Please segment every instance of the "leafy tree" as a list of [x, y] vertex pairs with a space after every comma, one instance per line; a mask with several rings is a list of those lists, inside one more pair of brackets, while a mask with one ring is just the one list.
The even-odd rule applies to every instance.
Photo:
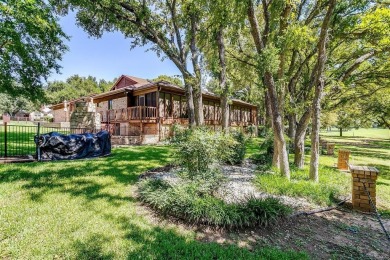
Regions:
[[27, 112], [31, 112], [36, 109], [37, 109], [38, 105], [31, 102], [31, 101], [24, 97], [14, 97], [8, 94], [2, 93], [0, 93], [0, 115], [6, 113], [13, 116], [14, 115], [19, 111], [23, 110]]
[[133, 39], [132, 46], [143, 46], [148, 43], [152, 44], [151, 50], [155, 51], [158, 56], [163, 55], [171, 60], [175, 64], [182, 74], [185, 87], [190, 125], [202, 125], [204, 121], [201, 88], [201, 77], [200, 50], [197, 45], [196, 36], [199, 30], [200, 14], [196, 0], [185, 0], [181, 1], [173, 0], [133, 1], [98, 1], [76, 0], [53, 0], [59, 7], [70, 8], [74, 8], [78, 10], [77, 16], [78, 24], [84, 28], [91, 36], [100, 37], [106, 31], [120, 30], [126, 37]]
[[95, 77], [90, 76], [86, 77], [82, 77], [78, 75], [74, 75], [69, 77], [66, 81], [59, 81], [49, 82], [46, 88], [46, 97], [49, 103], [55, 104], [68, 100], [76, 99], [81, 97], [101, 93], [109, 90], [112, 86], [114, 82], [108, 82], [104, 80], [97, 81]]
[[177, 86], [183, 87], [183, 84], [182, 79], [177, 76], [160, 75], [159, 76], [151, 80], [155, 82], [160, 81], [166, 81]]
[[45, 1], [41, 0], [9, 0], [0, 2], [0, 92], [18, 96], [23, 95], [31, 99], [38, 100], [42, 95], [42, 80], [46, 79], [53, 70], [58, 72], [60, 67], [57, 63], [67, 49], [63, 42], [67, 37], [61, 29], [52, 11], [52, 6]]

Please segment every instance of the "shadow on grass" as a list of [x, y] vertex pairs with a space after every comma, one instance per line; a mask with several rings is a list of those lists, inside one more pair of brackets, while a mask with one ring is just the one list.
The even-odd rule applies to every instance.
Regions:
[[[196, 240], [190, 235], [179, 234], [175, 229], [169, 228], [162, 228], [157, 226], [149, 227], [143, 227], [134, 223], [134, 221], [126, 216], [120, 215], [119, 216], [110, 214], [105, 216], [110, 222], [119, 224], [121, 229], [125, 231], [124, 238], [133, 242], [134, 246], [129, 249], [123, 258], [128, 259], [307, 259], [307, 254], [290, 251], [283, 251], [278, 249], [266, 248], [259, 248], [252, 251], [232, 244], [228, 245], [222, 245], [214, 242], [208, 243], [203, 243]], [[112, 259], [115, 257], [109, 253], [109, 249], [104, 250], [105, 244], [110, 239], [102, 234], [98, 236], [94, 235], [85, 241], [78, 241], [73, 244], [73, 248], [77, 253], [77, 259]]]
[[[102, 158], [83, 160], [31, 163], [5, 166], [5, 170], [0, 171], [0, 183], [23, 181], [23, 185], [21, 187], [29, 192], [31, 200], [37, 201], [41, 200], [43, 195], [50, 191], [66, 193], [78, 197], [84, 197], [88, 200], [104, 199], [113, 204], [117, 203], [121, 204], [124, 201], [128, 201], [132, 198], [113, 194], [104, 191], [104, 189], [117, 184], [130, 185], [135, 183], [142, 172], [154, 167], [166, 164], [170, 161], [170, 152], [169, 147], [151, 146], [133, 148], [119, 148], [114, 150], [111, 156]], [[104, 183], [103, 179], [107, 179]]]

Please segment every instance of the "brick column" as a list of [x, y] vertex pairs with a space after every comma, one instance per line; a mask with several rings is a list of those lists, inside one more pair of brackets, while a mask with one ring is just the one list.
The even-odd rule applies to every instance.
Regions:
[[340, 149], [338, 151], [338, 159], [337, 168], [340, 170], [348, 170], [349, 158], [350, 154], [350, 150]]
[[364, 188], [364, 185], [369, 192], [373, 203], [376, 207], [376, 181], [379, 171], [375, 167], [361, 166], [356, 166], [350, 165], [350, 169], [352, 176], [352, 204], [354, 209], [366, 212], [373, 212], [369, 202], [369, 198]]
[[334, 155], [334, 153], [335, 143], [326, 143], [327, 155]]

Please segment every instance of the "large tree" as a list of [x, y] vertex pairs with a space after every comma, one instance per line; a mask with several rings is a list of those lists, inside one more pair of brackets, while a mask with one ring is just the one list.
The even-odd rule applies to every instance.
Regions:
[[81, 97], [104, 92], [108, 91], [112, 86], [114, 81], [97, 80], [94, 76], [83, 77], [78, 75], [72, 75], [64, 81], [57, 81], [49, 82], [45, 88], [46, 100], [49, 103], [54, 104], [62, 102], [65, 100], [69, 100], [76, 99]]
[[14, 96], [23, 95], [31, 99], [38, 100], [42, 94], [42, 83], [52, 71], [59, 71], [59, 67], [58, 63], [67, 47], [62, 43], [67, 37], [61, 29], [50, 5], [46, 1], [40, 0], [8, 0], [6, 1], [0, 1], [0, 92], [7, 93]]
[[187, 101], [189, 120], [191, 126], [197, 124], [201, 126], [204, 122], [201, 88], [201, 53], [196, 40], [197, 33], [199, 33], [200, 13], [195, 0], [187, 0], [183, 1], [171, 0], [163, 0], [103, 1], [75, 0], [51, 0], [61, 7], [69, 7], [77, 9], [77, 18], [78, 24], [84, 28], [89, 34], [96, 37], [100, 37], [105, 31], [119, 30], [127, 37], [132, 39], [132, 46], [142, 46], [148, 43], [152, 45], [151, 49], [155, 51], [159, 56], [162, 55], [172, 61], [181, 72], [184, 82]]

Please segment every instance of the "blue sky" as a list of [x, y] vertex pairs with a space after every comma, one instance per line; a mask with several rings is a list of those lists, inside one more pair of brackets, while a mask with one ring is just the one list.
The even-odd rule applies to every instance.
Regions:
[[125, 39], [123, 35], [119, 32], [111, 33], [105, 33], [102, 38], [97, 39], [89, 37], [87, 33], [81, 28], [77, 27], [74, 12], [60, 19], [60, 23], [65, 33], [71, 37], [70, 41], [66, 42], [70, 50], [64, 54], [63, 60], [58, 62], [62, 67], [61, 74], [52, 73], [48, 80], [50, 81], [57, 80], [64, 80], [70, 76], [76, 74], [83, 76], [91, 75], [99, 79], [111, 80], [124, 74], [150, 79], [154, 78], [161, 74], [170, 75], [179, 75], [180, 72], [170, 60], [166, 59], [162, 62], [153, 51], [146, 52], [148, 46], [142, 47], [138, 47], [130, 51], [130, 39]]

